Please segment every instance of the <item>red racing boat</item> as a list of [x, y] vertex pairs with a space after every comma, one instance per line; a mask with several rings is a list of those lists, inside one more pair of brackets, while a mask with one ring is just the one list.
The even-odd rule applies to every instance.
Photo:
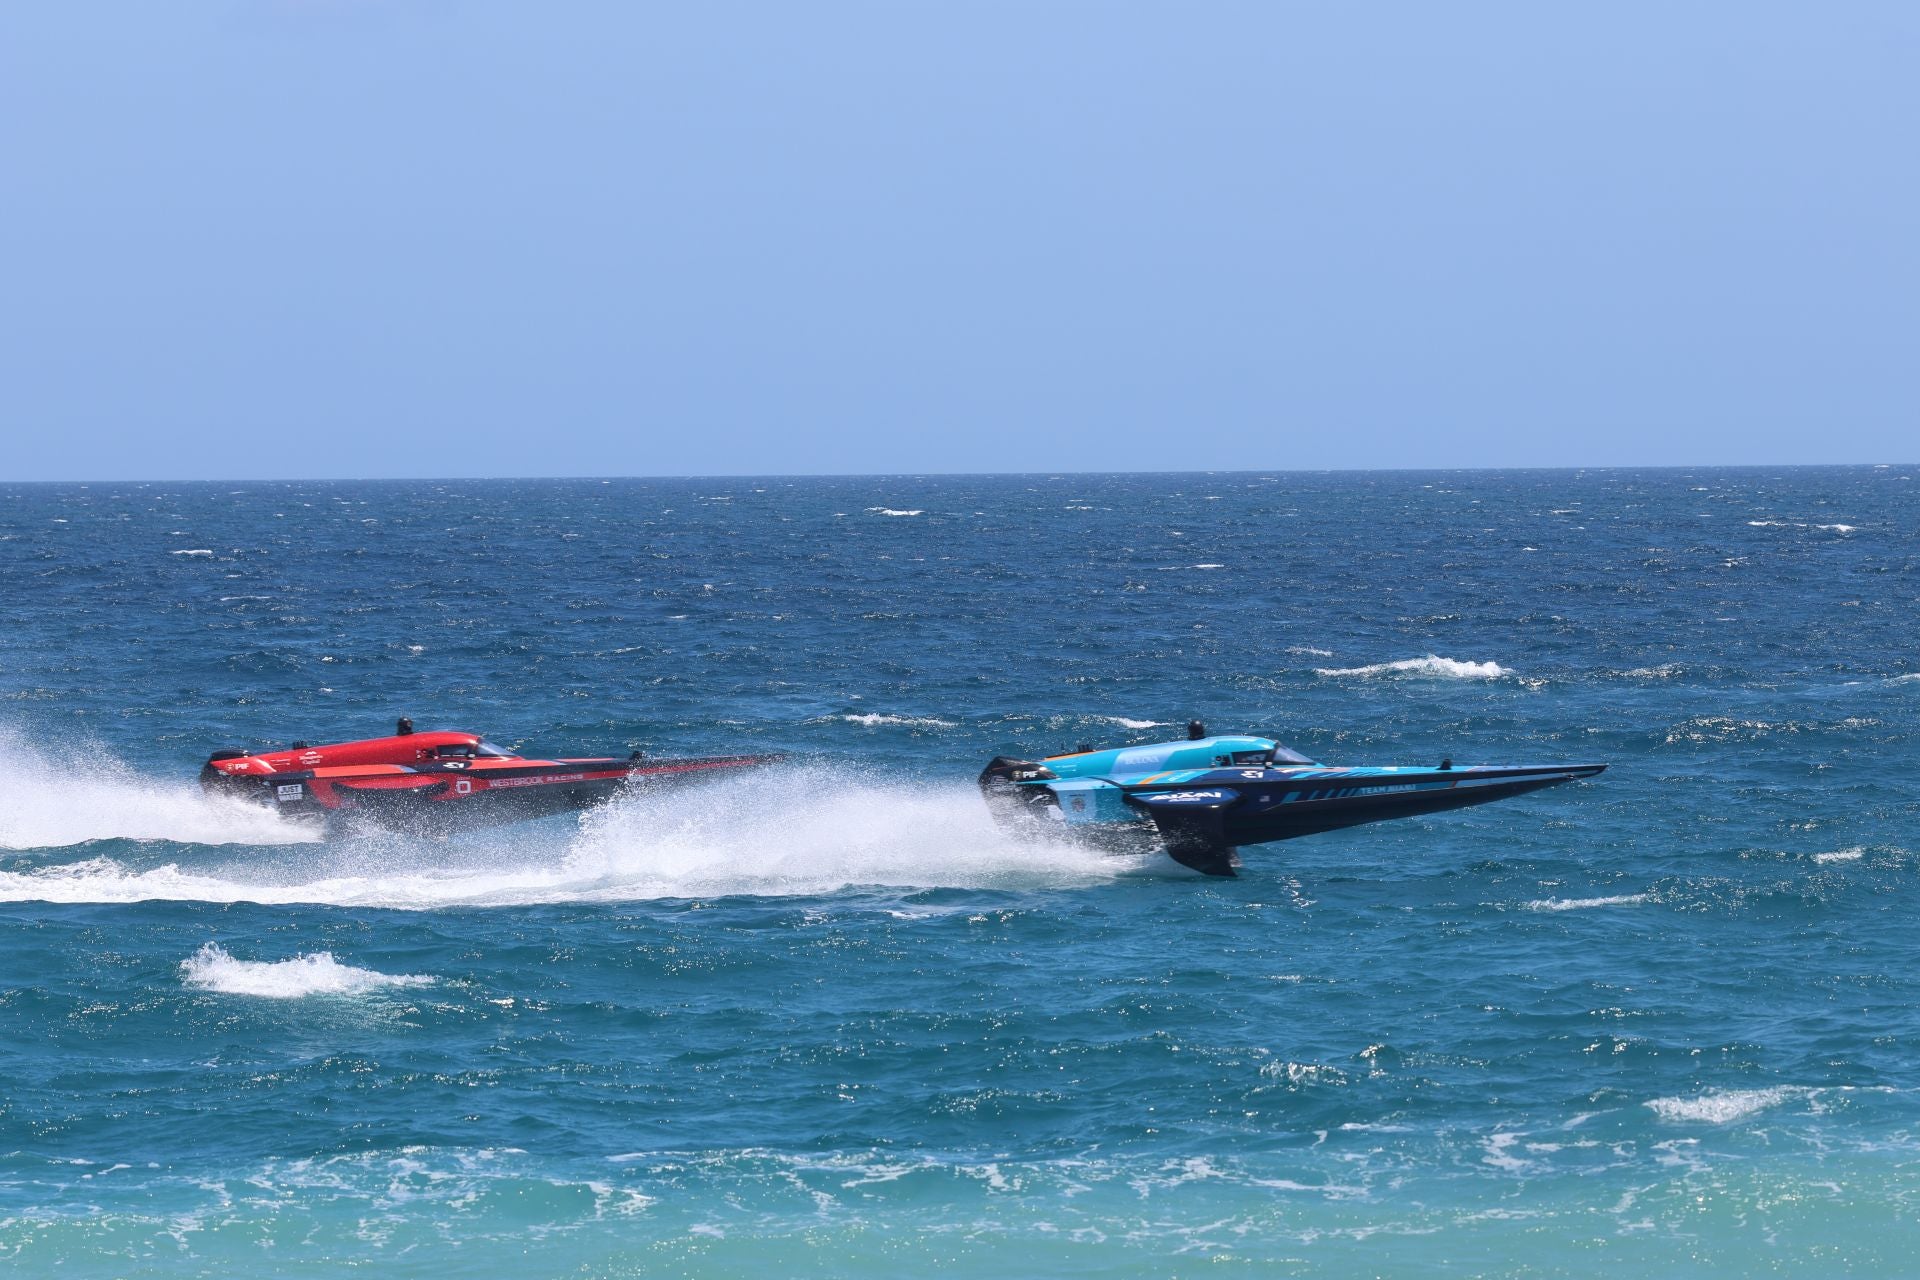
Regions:
[[466, 732], [428, 732], [317, 746], [298, 743], [285, 750], [265, 753], [215, 752], [199, 774], [202, 786], [210, 792], [249, 798], [291, 816], [366, 822], [384, 828], [438, 833], [578, 811], [605, 802], [627, 788], [651, 789], [717, 777], [780, 761], [779, 753], [683, 759], [603, 758], [536, 759], [519, 756]]

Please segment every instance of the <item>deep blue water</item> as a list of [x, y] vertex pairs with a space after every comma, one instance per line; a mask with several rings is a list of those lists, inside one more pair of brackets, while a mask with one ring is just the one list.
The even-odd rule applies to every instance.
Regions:
[[[17, 1275], [435, 1275], [1512, 1275], [1909, 1273], [1920, 1231], [1920, 837], [1920, 467], [1761, 470], [398, 483], [0, 485], [0, 1263]], [[1488, 807], [1249, 850], [1237, 881], [999, 837], [970, 786], [985, 757], [1171, 736], [1194, 715], [1340, 763], [1605, 760], [1603, 778]], [[377, 735], [398, 715], [550, 753], [789, 750], [795, 763], [757, 780], [454, 840], [312, 842], [267, 814], [213, 805], [190, 782], [210, 749]]]

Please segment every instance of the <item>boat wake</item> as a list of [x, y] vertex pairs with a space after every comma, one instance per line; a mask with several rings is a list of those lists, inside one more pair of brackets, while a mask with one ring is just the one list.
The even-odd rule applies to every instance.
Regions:
[[580, 816], [500, 829], [456, 841], [410, 839], [390, 834], [290, 850], [254, 850], [245, 860], [190, 857], [147, 867], [106, 856], [0, 872], [0, 902], [121, 903], [162, 900], [279, 904], [306, 903], [418, 910], [455, 907], [719, 897], [816, 895], [865, 886], [903, 889], [1060, 887], [1105, 882], [1137, 870], [1143, 860], [1119, 859], [1069, 845], [1011, 839], [994, 826], [971, 785], [926, 786], [809, 766], [665, 796], [635, 794]]
[[63, 751], [34, 745], [16, 730], [0, 729], [0, 849], [19, 851], [57, 848], [106, 839], [175, 842], [202, 845], [272, 845], [311, 842], [321, 838], [315, 830], [282, 820], [276, 813], [247, 802], [204, 794], [193, 781], [166, 783], [142, 776], [101, 749], [76, 746]]

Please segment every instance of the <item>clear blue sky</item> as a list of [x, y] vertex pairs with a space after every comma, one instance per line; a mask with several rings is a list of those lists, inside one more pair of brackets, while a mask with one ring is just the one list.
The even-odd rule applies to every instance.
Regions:
[[1914, 461], [1920, 449], [1920, 4], [1165, 2], [462, 3], [313, 0], [92, 4], [0, 5], [0, 478], [586, 475]]

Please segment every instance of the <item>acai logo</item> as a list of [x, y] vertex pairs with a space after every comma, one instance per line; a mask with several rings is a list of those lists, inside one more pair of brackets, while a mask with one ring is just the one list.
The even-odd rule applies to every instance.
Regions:
[[1217, 803], [1233, 798], [1231, 793], [1223, 790], [1192, 791], [1172, 792], [1141, 797], [1145, 802], [1166, 804]]

